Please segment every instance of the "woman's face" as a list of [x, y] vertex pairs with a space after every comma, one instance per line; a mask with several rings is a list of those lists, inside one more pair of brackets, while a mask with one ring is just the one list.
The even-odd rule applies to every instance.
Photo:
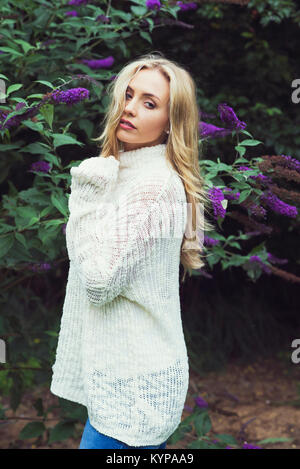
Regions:
[[[169, 130], [169, 117], [168, 113], [169, 93], [169, 83], [166, 77], [158, 70], [142, 69], [137, 74], [130, 82], [126, 92], [126, 97], [125, 106], [122, 118], [132, 123], [136, 127], [128, 129], [122, 127], [119, 122], [116, 135], [119, 140], [123, 143], [124, 151], [134, 150], [143, 147], [156, 145], [164, 142], [166, 135], [165, 131]], [[152, 94], [156, 96], [147, 96], [144, 94]]]

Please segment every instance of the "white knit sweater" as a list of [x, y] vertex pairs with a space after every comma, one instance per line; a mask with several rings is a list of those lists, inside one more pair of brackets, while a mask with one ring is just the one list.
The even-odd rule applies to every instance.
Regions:
[[119, 153], [120, 162], [114, 157], [90, 157], [71, 169], [72, 180], [69, 201], [70, 216], [66, 228], [66, 242], [70, 263], [59, 336], [50, 391], [54, 394], [86, 406], [91, 424], [100, 432], [132, 446], [157, 445], [167, 440], [180, 423], [188, 387], [189, 369], [187, 351], [182, 328], [179, 291], [180, 248], [187, 221], [186, 197], [182, 180], [166, 159], [166, 144], [161, 144]]

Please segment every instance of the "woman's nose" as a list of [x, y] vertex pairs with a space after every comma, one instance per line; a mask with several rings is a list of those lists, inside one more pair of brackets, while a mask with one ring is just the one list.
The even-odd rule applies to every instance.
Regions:
[[134, 99], [131, 99], [127, 101], [125, 105], [125, 110], [128, 111], [135, 113], [135, 107], [136, 105]]

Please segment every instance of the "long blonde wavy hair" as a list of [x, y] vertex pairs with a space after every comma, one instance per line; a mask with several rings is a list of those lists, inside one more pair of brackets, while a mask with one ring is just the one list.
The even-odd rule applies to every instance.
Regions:
[[200, 113], [197, 105], [196, 86], [190, 73], [176, 62], [155, 53], [148, 53], [125, 65], [108, 86], [107, 91], [110, 97], [109, 107], [102, 121], [105, 125], [102, 134], [97, 138], [91, 140], [102, 141], [101, 156], [106, 157], [113, 155], [118, 159], [119, 151], [123, 149], [123, 145], [116, 137], [117, 128], [126, 104], [126, 89], [132, 78], [142, 69], [157, 69], [168, 79], [170, 88], [169, 111], [170, 133], [166, 135], [166, 157], [183, 181], [189, 209], [187, 219], [187, 226], [192, 228], [193, 236], [187, 238], [186, 231], [182, 239], [180, 261], [184, 268], [183, 283], [188, 270], [190, 277], [193, 269], [200, 269], [205, 265], [203, 251], [204, 232], [211, 230], [215, 227], [206, 220], [205, 213], [210, 213], [208, 209], [211, 203], [207, 193], [204, 188], [204, 180], [200, 172], [198, 142], [199, 144], [199, 119]]

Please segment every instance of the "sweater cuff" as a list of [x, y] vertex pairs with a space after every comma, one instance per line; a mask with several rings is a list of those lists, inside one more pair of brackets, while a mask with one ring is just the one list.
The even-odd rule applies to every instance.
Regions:
[[113, 155], [106, 157], [93, 157], [82, 161], [78, 167], [72, 167], [70, 171], [72, 176], [71, 185], [71, 192], [68, 202], [70, 214], [80, 208], [87, 208], [86, 204], [94, 202], [112, 189], [116, 182], [118, 176], [119, 162]]
[[120, 162], [112, 155], [108, 157], [101, 157], [101, 156], [89, 158], [81, 162], [79, 166], [71, 168], [70, 173], [78, 182], [87, 183], [91, 183], [97, 186], [103, 187], [104, 183], [117, 179], [118, 171]]

